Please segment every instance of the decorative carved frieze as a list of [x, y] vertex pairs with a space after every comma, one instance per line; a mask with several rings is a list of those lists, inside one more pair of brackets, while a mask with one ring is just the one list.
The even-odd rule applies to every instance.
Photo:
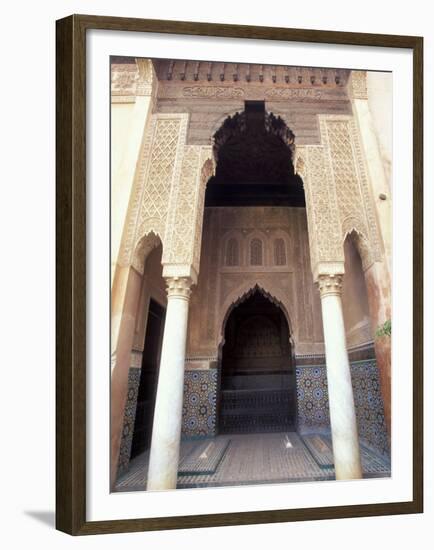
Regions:
[[349, 81], [349, 89], [353, 99], [368, 99], [367, 84], [367, 71], [358, 71], [352, 70]]
[[234, 87], [208, 86], [191, 86], [182, 88], [182, 93], [183, 97], [190, 98], [211, 98], [222, 99], [243, 98], [245, 94], [244, 90], [242, 88]]
[[111, 64], [111, 92], [112, 96], [135, 96], [136, 86], [138, 78], [138, 70], [136, 64]]
[[190, 60], [178, 60], [162, 59], [155, 62], [158, 77], [160, 81], [202, 82], [230, 83], [234, 82], [253, 85], [258, 84], [273, 84], [289, 86], [303, 86], [342, 87], [346, 85], [348, 75], [350, 71], [341, 69], [323, 69], [307, 67], [219, 62], [201, 62]]
[[111, 65], [111, 91], [112, 103], [127, 103], [134, 102], [137, 96], [151, 96], [156, 87], [157, 81], [152, 61], [148, 59], [137, 58], [135, 63], [120, 63]]
[[277, 88], [273, 87], [266, 90], [264, 95], [266, 99], [278, 100], [301, 99], [315, 99], [319, 100], [322, 96], [322, 91], [318, 89], [310, 88]]
[[154, 68], [151, 60], [147, 59], [137, 58], [136, 62], [138, 70], [138, 76], [136, 90], [136, 96], [150, 96], [153, 90], [153, 86], [156, 79]]

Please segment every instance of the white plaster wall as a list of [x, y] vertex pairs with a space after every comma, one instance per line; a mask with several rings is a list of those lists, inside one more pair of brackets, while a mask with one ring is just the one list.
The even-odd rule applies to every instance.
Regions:
[[112, 161], [111, 170], [111, 215], [111, 253], [112, 271], [111, 276], [113, 284], [114, 270], [118, 257], [123, 230], [134, 180], [135, 171], [143, 136], [151, 106], [151, 97], [138, 97], [135, 103], [124, 104], [115, 102], [111, 107], [111, 119], [112, 123], [111, 146]]
[[119, 173], [121, 169], [124, 157], [126, 136], [130, 134], [131, 121], [134, 108], [134, 103], [118, 103], [111, 106], [111, 122], [113, 130], [111, 136], [111, 159], [112, 185], [111, 189], [112, 195], [112, 204], [117, 206], [112, 208], [111, 219], [111, 247], [112, 279], [114, 274], [114, 267], [116, 263], [121, 239], [126, 210], [128, 205], [130, 186], [124, 184], [125, 182], [120, 178], [112, 176]]
[[393, 116], [392, 91], [393, 89], [393, 77], [392, 73], [382, 72], [376, 72], [368, 71], [367, 76], [368, 102], [377, 136], [386, 176], [390, 183], [391, 171], [391, 163], [393, 147], [393, 142], [392, 138], [393, 128], [392, 124]]

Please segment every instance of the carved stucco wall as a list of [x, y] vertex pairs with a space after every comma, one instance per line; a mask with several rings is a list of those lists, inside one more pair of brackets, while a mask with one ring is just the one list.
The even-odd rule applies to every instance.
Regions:
[[282, 117], [296, 135], [298, 144], [319, 144], [321, 139], [317, 119], [317, 114], [351, 114], [351, 105], [347, 92], [348, 71], [299, 67], [291, 67], [200, 62], [197, 69], [198, 62], [160, 60], [155, 63], [159, 81], [159, 90], [156, 108], [161, 113], [189, 113], [190, 121], [187, 139], [187, 144], [202, 145], [209, 145], [213, 135], [219, 128], [227, 116], [244, 110], [244, 100], [262, 100], [266, 102], [267, 110]]
[[[219, 348], [222, 342], [225, 318], [233, 305], [248, 292], [257, 286], [281, 305], [287, 317], [296, 354], [300, 355], [324, 352], [320, 298], [311, 270], [306, 212], [305, 208], [279, 207], [214, 207], [205, 209], [202, 245], [202, 256], [197, 287], [193, 289], [190, 306], [186, 369], [207, 368], [218, 358]], [[353, 256], [346, 255], [348, 276], [347, 291], [344, 297], [344, 308], [350, 323], [348, 329], [349, 346], [370, 341], [372, 337], [371, 328], [367, 319], [366, 289], [364, 294], [357, 291], [360, 280], [360, 269], [353, 269], [358, 253], [352, 247]], [[263, 246], [263, 266], [250, 265], [250, 244], [255, 239], [259, 239]], [[275, 243], [281, 239], [284, 243], [286, 265], [278, 265], [275, 256]], [[233, 265], [233, 245], [235, 241], [237, 250], [236, 265]], [[228, 262], [228, 247], [230, 243], [232, 247], [231, 258]], [[341, 242], [339, 234], [336, 242]]]
[[322, 272], [331, 272], [344, 262], [343, 243], [347, 235], [353, 232], [357, 235], [357, 245], [365, 270], [375, 261], [381, 261], [383, 252], [374, 205], [357, 127], [352, 117], [341, 115], [321, 115], [318, 117], [321, 136], [321, 146], [297, 146], [296, 159], [296, 170], [302, 176], [304, 183], [308, 216], [311, 261], [315, 279]]
[[[267, 105], [283, 116], [292, 129], [313, 116], [317, 133], [311, 135], [300, 127], [297, 134], [296, 170], [304, 178], [309, 230], [311, 262], [315, 279], [325, 261], [333, 272], [333, 264], [340, 264], [344, 261], [343, 242], [348, 233], [355, 230], [358, 235], [358, 247], [365, 268], [382, 257], [382, 245], [357, 126], [351, 114], [351, 106], [346, 88], [343, 84], [331, 86], [317, 78], [310, 88], [305, 80], [303, 86], [283, 88], [278, 86], [263, 88], [255, 82], [237, 86], [244, 91], [242, 96], [228, 92], [234, 88], [225, 83], [220, 86], [226, 93], [211, 93], [217, 86], [187, 86], [188, 82], [165, 80], [159, 81], [156, 111], [145, 131], [119, 257], [119, 265], [135, 264], [142, 272], [141, 260], [146, 252], [146, 237], [152, 230], [163, 242], [163, 264], [191, 265], [196, 273], [199, 267], [200, 241], [203, 201], [206, 182], [213, 169], [211, 145], [198, 145], [212, 142], [212, 135], [233, 107], [233, 99], [258, 94], [267, 101]], [[207, 139], [191, 139], [191, 133], [197, 122]], [[219, 121], [210, 121], [208, 114], [212, 112], [219, 113]], [[190, 95], [190, 91], [197, 88], [197, 94]], [[308, 89], [314, 94], [301, 94]], [[339, 99], [328, 96], [338, 93]], [[134, 86], [136, 77], [131, 76], [132, 80]], [[195, 123], [195, 113], [199, 118]]]
[[205, 186], [214, 169], [210, 147], [202, 146], [186, 146], [186, 136], [189, 118], [187, 114], [156, 114], [152, 115], [149, 127], [144, 129], [143, 141], [125, 226], [118, 261], [119, 265], [132, 265], [142, 274], [147, 253], [155, 246], [155, 236], [163, 243], [163, 264], [182, 265], [191, 265], [197, 272], [199, 265]]
[[[202, 256], [198, 283], [192, 294], [190, 308], [187, 353], [190, 360], [202, 366], [216, 359], [223, 336], [222, 332], [225, 317], [230, 307], [253, 288], [257, 286], [282, 305], [288, 319], [297, 353], [323, 352], [322, 324], [318, 291], [314, 286], [309, 259], [309, 250], [305, 209], [288, 207], [238, 207], [230, 208], [214, 207], [205, 210], [202, 246]], [[253, 239], [260, 239], [263, 246], [263, 266], [250, 265], [250, 245]], [[227, 265], [226, 257], [227, 245], [234, 238], [238, 244], [238, 265]], [[276, 265], [274, 245], [278, 239], [283, 239], [285, 246], [286, 265]], [[195, 368], [190, 361], [188, 368]]]

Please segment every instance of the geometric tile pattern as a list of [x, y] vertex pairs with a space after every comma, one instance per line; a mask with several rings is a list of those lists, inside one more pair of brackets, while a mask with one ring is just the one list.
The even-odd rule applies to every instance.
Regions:
[[[357, 421], [359, 437], [383, 456], [389, 456], [390, 452], [384, 416], [384, 409], [379, 382], [378, 371], [375, 359], [351, 362], [351, 374]], [[299, 366], [296, 368], [297, 396], [298, 428], [300, 432], [309, 432], [330, 430], [330, 423], [326, 371], [325, 366]]]
[[378, 374], [378, 369], [375, 360], [369, 360], [356, 362], [351, 365], [351, 373], [357, 420], [359, 437], [368, 443], [383, 455], [389, 455], [390, 453], [384, 415], [384, 409]]
[[196, 437], [213, 436], [216, 432], [216, 408], [217, 386], [218, 373], [216, 368], [206, 370], [193, 370], [185, 372], [184, 383], [183, 415], [182, 422], [182, 435], [186, 437]]
[[[390, 455], [377, 367], [375, 359], [351, 362], [351, 370], [359, 437], [382, 456], [386, 458]], [[216, 410], [218, 369], [185, 371], [182, 428], [182, 436], [188, 438], [216, 436]], [[330, 431], [330, 426], [326, 370], [324, 365], [313, 366], [309, 365], [304, 366], [300, 365], [296, 369], [298, 431], [303, 434]], [[130, 368], [129, 373], [128, 394], [122, 434], [118, 475], [122, 474], [128, 469], [129, 465], [140, 377], [140, 369]]]
[[[375, 359], [351, 362], [351, 373], [359, 437], [383, 456], [389, 456], [390, 452], [384, 416], [384, 409], [379, 382], [378, 371]], [[218, 369], [185, 371], [182, 430], [183, 437], [200, 437], [216, 435], [216, 410]], [[296, 369], [297, 407], [297, 429], [302, 433], [325, 432], [330, 430], [330, 423], [326, 369], [325, 365], [298, 365]]]
[[[186, 488], [246, 485], [272, 483], [311, 482], [309, 481], [335, 480], [334, 467], [320, 467], [298, 434], [293, 432], [273, 433], [220, 435], [210, 440], [200, 441], [185, 439], [181, 441], [180, 456], [180, 465], [191, 457], [196, 456], [200, 459], [210, 442], [216, 443], [216, 468], [208, 473], [186, 473], [178, 472], [177, 489]], [[132, 459], [129, 471], [119, 478], [114, 491], [142, 491], [146, 489], [146, 481], [149, 458], [148, 451]], [[364, 478], [390, 477], [390, 464], [378, 454], [361, 444], [361, 459]], [[331, 448], [331, 440], [329, 436], [320, 434], [324, 447]], [[225, 450], [221, 456], [221, 448]], [[214, 453], [211, 449], [210, 457]]]
[[129, 465], [132, 441], [134, 431], [134, 427], [137, 403], [137, 399], [140, 381], [141, 369], [139, 368], [130, 368], [128, 376], [128, 385], [127, 402], [125, 408], [119, 458], [118, 471], [118, 476], [127, 470]]
[[329, 408], [328, 397], [326, 371], [325, 366], [300, 366], [296, 368], [298, 427], [300, 432], [326, 430], [330, 428]]

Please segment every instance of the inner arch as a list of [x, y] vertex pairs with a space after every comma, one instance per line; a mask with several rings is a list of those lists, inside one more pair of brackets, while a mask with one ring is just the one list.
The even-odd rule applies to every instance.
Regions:
[[244, 433], [281, 431], [295, 429], [295, 382], [289, 329], [285, 314], [280, 307], [256, 288], [245, 299], [232, 309], [225, 324], [221, 363], [221, 385], [219, 405], [219, 433]]
[[280, 116], [266, 110], [265, 101], [245, 101], [245, 110], [226, 118], [213, 137], [214, 145], [213, 150], [216, 163], [216, 173], [207, 186], [206, 199], [206, 206], [271, 206], [275, 205], [286, 206], [305, 206], [303, 186], [301, 179], [295, 172], [293, 162], [295, 135]]

